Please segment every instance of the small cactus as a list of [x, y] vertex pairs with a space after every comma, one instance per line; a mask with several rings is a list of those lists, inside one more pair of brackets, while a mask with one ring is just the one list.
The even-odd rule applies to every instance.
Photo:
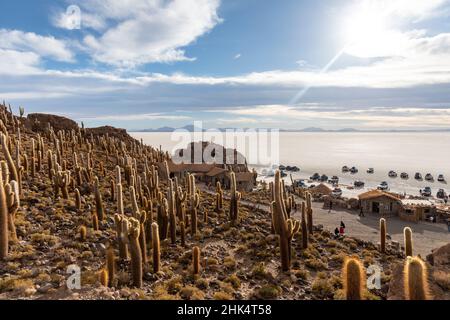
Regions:
[[428, 300], [431, 298], [429, 292], [429, 288], [427, 278], [427, 269], [425, 263], [421, 259], [417, 257], [413, 257], [409, 256], [406, 261], [404, 271], [404, 286], [405, 298], [408, 300]]
[[343, 284], [345, 295], [346, 300], [364, 300], [364, 289], [366, 281], [366, 277], [363, 266], [360, 260], [356, 258], [347, 258], [344, 263], [343, 270]]
[[413, 256], [413, 251], [412, 236], [412, 232], [411, 228], [407, 227], [405, 227], [404, 230], [404, 241], [405, 253], [406, 257], [411, 256]]
[[79, 229], [79, 235], [80, 241], [85, 242], [87, 237], [87, 228], [85, 226], [81, 226]]
[[194, 275], [198, 275], [200, 272], [200, 249], [198, 246], [194, 246], [196, 247], [193, 247], [192, 255], [193, 255], [192, 261], [193, 267], [193, 273]]
[[98, 231], [99, 229], [99, 220], [96, 212], [94, 210], [91, 214], [92, 218], [92, 227], [94, 231]]
[[99, 274], [99, 276], [100, 284], [105, 287], [108, 287], [109, 282], [109, 278], [108, 271], [106, 269], [102, 269]]

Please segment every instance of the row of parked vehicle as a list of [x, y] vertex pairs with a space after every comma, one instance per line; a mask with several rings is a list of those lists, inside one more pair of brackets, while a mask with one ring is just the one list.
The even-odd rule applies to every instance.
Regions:
[[[427, 173], [425, 176], [425, 180], [431, 182], [435, 181], [434, 180], [434, 178], [432, 174], [431, 173]], [[416, 172], [414, 177], [415, 179], [420, 181], [423, 180], [422, 174], [420, 172]], [[405, 180], [409, 179], [409, 177], [408, 173], [404, 172], [403, 171], [400, 175], [400, 178]], [[390, 172], [389, 170], [388, 176], [392, 178], [396, 178], [398, 176], [396, 172], [392, 170]], [[443, 174], [439, 174], [437, 180], [437, 181], [442, 182], [446, 182], [445, 178]]]

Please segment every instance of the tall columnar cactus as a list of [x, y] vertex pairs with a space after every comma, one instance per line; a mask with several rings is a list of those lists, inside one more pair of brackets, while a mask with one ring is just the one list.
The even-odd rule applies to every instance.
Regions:
[[168, 212], [168, 203], [167, 199], [163, 198], [161, 194], [162, 201], [161, 199], [160, 204], [158, 207], [157, 214], [157, 220], [159, 228], [159, 235], [161, 240], [165, 240], [167, 238], [168, 226], [169, 219]]
[[[18, 172], [15, 164], [11, 156], [8, 145], [8, 138], [5, 134], [1, 133], [0, 135], [3, 152], [8, 165], [10, 176], [11, 174], [11, 180], [20, 181]], [[10, 181], [5, 181], [5, 183], [9, 182]]]
[[124, 216], [119, 214], [115, 214], [114, 218], [115, 222], [116, 234], [116, 238], [118, 243], [119, 251], [119, 257], [124, 260], [127, 260], [129, 256], [128, 255], [128, 245], [127, 241], [126, 236], [128, 233], [128, 225], [127, 227], [128, 222]]
[[8, 248], [9, 250], [8, 242], [9, 238], [8, 231], [8, 214], [7, 201], [4, 186], [3, 175], [1, 172], [0, 177], [0, 260], [6, 259], [8, 255]]
[[309, 193], [306, 193], [306, 205], [307, 203], [306, 211], [308, 228], [309, 234], [312, 234], [313, 232], [313, 215], [312, 204], [312, 200], [311, 193], [307, 192]]
[[381, 218], [379, 222], [380, 224], [380, 251], [383, 253], [387, 252], [386, 251], [386, 229], [387, 231], [386, 224], [386, 220], [383, 218]]
[[180, 234], [181, 246], [185, 247], [185, 238], [186, 236], [185, 223], [184, 221], [180, 221]]
[[68, 188], [70, 180], [70, 173], [69, 171], [65, 172], [61, 170], [57, 170], [57, 171], [52, 170], [53, 181], [54, 187], [54, 192], [55, 198], [57, 198], [59, 194], [60, 189], [62, 194], [63, 199], [69, 199], [69, 195]]
[[182, 219], [183, 211], [182, 209], [185, 201], [187, 197], [187, 193], [182, 191], [182, 187], [178, 185], [178, 180], [175, 176], [174, 183], [175, 201], [176, 215], [178, 219]]
[[107, 249], [106, 256], [106, 263], [108, 275], [108, 286], [110, 287], [114, 287], [115, 283], [115, 274], [116, 266], [115, 255], [113, 246], [111, 246]]
[[193, 273], [194, 275], [198, 275], [200, 272], [200, 249], [198, 246], [194, 246], [196, 247], [193, 247], [192, 256], [193, 256], [192, 261]]
[[364, 290], [366, 281], [366, 277], [363, 266], [360, 260], [356, 258], [348, 258], [344, 261], [343, 272], [343, 284], [345, 295], [346, 300], [364, 300]]
[[168, 208], [169, 222], [171, 243], [174, 244], [176, 243], [176, 223], [177, 225], [176, 216], [175, 197], [175, 193], [173, 189], [173, 182], [170, 178], [167, 184], [169, 184], [167, 192]]
[[130, 225], [129, 232], [128, 236], [130, 249], [131, 259], [131, 265], [132, 273], [133, 285], [138, 288], [142, 287], [143, 273], [143, 264], [142, 253], [139, 242], [140, 222], [134, 218], [130, 218]]
[[426, 265], [420, 258], [416, 257], [408, 257], [405, 264], [404, 271], [404, 288], [405, 298], [408, 300], [427, 300], [431, 299], [427, 277], [427, 269]]
[[231, 188], [230, 209], [229, 213], [230, 219], [230, 221], [234, 224], [238, 222], [239, 216], [239, 201], [241, 197], [241, 193], [236, 191], [237, 186], [236, 184], [236, 180], [235, 173], [231, 172], [230, 176], [231, 184]]
[[304, 202], [302, 202], [302, 212], [301, 221], [302, 239], [302, 248], [305, 249], [308, 247], [308, 233], [309, 233], [307, 225], [306, 216], [306, 206]]
[[117, 213], [121, 215], [124, 215], [123, 196], [122, 186], [119, 182], [117, 185]]
[[138, 219], [137, 219], [140, 223], [140, 228], [139, 241], [142, 254], [142, 259], [144, 264], [147, 263], [147, 247], [146, 238], [145, 227], [147, 216], [146, 212], [144, 211], [140, 211]]
[[134, 186], [130, 186], [129, 188], [131, 200], [133, 216], [136, 220], [139, 216], [140, 212], [139, 207], [137, 201], [136, 195], [136, 191]]
[[153, 267], [153, 272], [157, 274], [160, 270], [160, 243], [158, 223], [152, 223], [152, 247]]
[[100, 221], [103, 221], [105, 217], [104, 208], [102, 197], [100, 190], [100, 185], [98, 177], [95, 177], [94, 180], [94, 187], [95, 201], [96, 213]]
[[219, 181], [217, 181], [216, 185], [216, 189], [215, 206], [216, 204], [215, 211], [218, 213], [222, 213], [223, 211], [223, 191], [221, 187], [221, 185]]
[[110, 200], [111, 202], [115, 202], [116, 200], [116, 184], [114, 178], [111, 178], [110, 181]]
[[9, 228], [11, 235], [10, 241], [17, 241], [17, 237], [15, 223], [15, 219], [17, 211], [20, 205], [19, 190], [18, 183], [12, 179], [11, 182], [5, 184], [5, 189], [6, 201], [8, 212], [8, 220]]
[[289, 271], [291, 263], [291, 242], [294, 235], [298, 232], [300, 225], [298, 222], [287, 218], [287, 212], [286, 214], [285, 204], [282, 198], [282, 184], [280, 172], [278, 169], [275, 175], [274, 188], [274, 196], [275, 200], [272, 204], [273, 219], [273, 223], [275, 232], [279, 237], [279, 241], [281, 261], [281, 266], [283, 271]]
[[195, 235], [197, 232], [197, 211], [199, 207], [200, 201], [200, 197], [196, 190], [195, 181], [195, 176], [190, 174], [188, 177], [189, 181], [189, 185], [187, 198], [188, 202], [188, 209], [190, 217], [191, 235]]
[[412, 232], [411, 228], [407, 227], [405, 227], [404, 230], [404, 240], [405, 254], [408, 258], [408, 256], [413, 256], [413, 249], [412, 236]]

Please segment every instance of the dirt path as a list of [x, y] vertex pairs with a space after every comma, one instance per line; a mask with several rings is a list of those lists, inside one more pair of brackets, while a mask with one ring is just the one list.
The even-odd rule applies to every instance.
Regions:
[[[313, 202], [314, 222], [315, 225], [323, 225], [326, 230], [333, 232], [335, 228], [339, 226], [341, 220], [346, 224], [346, 233], [350, 236], [375, 243], [379, 243], [379, 217], [368, 215], [360, 218], [356, 212], [340, 211], [332, 210], [329, 214], [328, 210], [322, 208], [323, 203]], [[438, 248], [450, 242], [450, 234], [446, 225], [439, 223], [435, 223], [421, 222], [417, 224], [407, 222], [395, 217], [387, 218], [387, 231], [393, 240], [398, 242], [403, 246], [403, 228], [410, 227], [413, 232], [413, 237], [414, 253], [419, 254], [424, 258], [430, 253], [432, 249]], [[262, 204], [257, 204], [256, 208], [269, 212], [269, 206]], [[254, 203], [249, 201], [241, 200], [241, 204], [250, 207], [255, 207]], [[204, 187], [201, 187], [203, 192], [214, 194], [215, 192]], [[300, 212], [294, 212], [293, 217], [297, 219], [301, 218]], [[230, 198], [224, 195], [225, 200]], [[295, 201], [300, 202], [299, 198]]]
[[[387, 218], [387, 231], [391, 236], [393, 241], [398, 241], [401, 245], [403, 242], [403, 229], [408, 226], [412, 229], [413, 233], [414, 252], [424, 257], [431, 252], [431, 250], [442, 246], [450, 242], [450, 234], [445, 224], [437, 223], [421, 222], [417, 224], [407, 222], [395, 217]], [[338, 211], [332, 210], [330, 214], [328, 210], [322, 209], [322, 203], [313, 203], [314, 213], [314, 224], [321, 224], [328, 230], [333, 231], [339, 224], [342, 219], [346, 226], [346, 233], [351, 236], [376, 243], [379, 242], [379, 234], [378, 229], [379, 221], [379, 217], [368, 215], [359, 218], [358, 214], [346, 211]], [[299, 217], [298, 212], [294, 217]]]

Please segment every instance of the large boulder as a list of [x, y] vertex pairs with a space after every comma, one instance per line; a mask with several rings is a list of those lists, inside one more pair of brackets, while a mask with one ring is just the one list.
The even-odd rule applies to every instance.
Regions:
[[54, 115], [48, 114], [34, 113], [28, 115], [25, 124], [27, 128], [35, 132], [42, 132], [47, 130], [49, 123], [56, 132], [62, 130], [78, 130], [78, 124], [74, 121], [65, 117]]

